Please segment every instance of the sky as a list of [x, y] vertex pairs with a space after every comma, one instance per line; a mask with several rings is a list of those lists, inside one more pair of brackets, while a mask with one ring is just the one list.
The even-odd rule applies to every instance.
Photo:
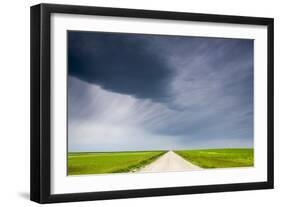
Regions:
[[247, 39], [234, 39], [207, 37], [173, 36], [163, 35], [97, 32], [68, 31], [68, 151], [119, 151], [196, 149], [253, 147], [253, 40]]

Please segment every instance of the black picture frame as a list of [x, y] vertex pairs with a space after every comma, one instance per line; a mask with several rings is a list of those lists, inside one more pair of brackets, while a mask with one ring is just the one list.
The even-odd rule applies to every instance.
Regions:
[[[188, 13], [161, 11], [143, 10], [112, 8], [66, 5], [44, 4], [40, 4], [31, 7], [31, 91], [31, 150], [30, 155], [31, 159], [30, 190], [30, 199], [35, 202], [42, 203], [81, 201], [109, 199], [128, 198], [152, 196], [159, 196], [187, 194], [249, 190], [262, 189], [269, 189], [273, 188], [274, 178], [274, 154], [273, 150], [274, 112], [274, 103], [273, 99], [274, 95], [273, 61], [274, 43], [274, 20], [269, 18], [221, 15]], [[126, 17], [189, 21], [200, 22], [241, 24], [254, 25], [262, 25], [267, 26], [267, 41], [268, 45], [267, 52], [267, 72], [268, 76], [267, 89], [268, 95], [267, 100], [268, 106], [267, 111], [268, 115], [267, 120], [267, 182], [255, 182], [232, 184], [226, 184], [195, 186], [128, 190], [98, 192], [94, 192], [67, 194], [51, 194], [50, 172], [51, 168], [50, 152], [51, 148], [50, 138], [51, 122], [51, 93], [50, 82], [51, 78], [50, 69], [50, 51], [50, 35], [51, 29], [50, 16], [54, 13], [59, 13], [124, 17]]]

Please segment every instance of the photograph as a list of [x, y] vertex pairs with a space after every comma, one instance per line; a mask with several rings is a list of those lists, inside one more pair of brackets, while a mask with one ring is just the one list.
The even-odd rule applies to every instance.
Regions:
[[30, 85], [31, 132], [30, 137], [30, 199], [38, 203], [49, 203], [115, 199], [193, 194], [270, 189], [274, 189], [274, 18], [245, 15], [237, 16], [227, 12], [218, 14], [184, 12], [95, 6], [55, 4], [37, 4], [30, 8]]
[[67, 175], [72, 176], [117, 173], [156, 173], [207, 170], [222, 168], [245, 168], [254, 167], [253, 103], [254, 40], [250, 39], [170, 35], [162, 34], [147, 34], [67, 30], [67, 169]]

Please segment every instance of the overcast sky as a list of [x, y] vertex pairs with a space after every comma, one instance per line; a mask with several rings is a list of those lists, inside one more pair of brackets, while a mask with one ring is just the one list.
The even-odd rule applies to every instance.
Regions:
[[180, 149], [253, 147], [253, 40], [231, 39], [198, 37], [153, 35], [68, 31], [68, 146], [69, 151], [116, 151], [139, 150]]

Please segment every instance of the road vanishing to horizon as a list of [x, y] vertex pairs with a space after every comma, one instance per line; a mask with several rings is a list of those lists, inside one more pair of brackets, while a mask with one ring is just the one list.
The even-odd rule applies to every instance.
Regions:
[[137, 172], [143, 173], [144, 172], [169, 172], [182, 171], [197, 170], [201, 170], [203, 169], [196, 165], [195, 165], [188, 161], [184, 159], [172, 151], [168, 151], [153, 162], [136, 171]]
[[83, 175], [92, 174], [185, 171], [219, 168], [248, 167], [254, 166], [254, 106], [253, 101], [254, 89], [254, 39], [186, 36], [161, 34], [144, 34], [116, 32], [88, 31], [68, 31], [67, 36], [67, 64], [68, 68], [67, 87], [67, 114], [68, 120], [67, 125], [68, 175]]
[[250, 148], [225, 148], [223, 149], [210, 149], [198, 150], [154, 151], [106, 152], [76, 152], [68, 153], [68, 175], [104, 174], [105, 173], [129, 173], [164, 172], [194, 171], [213, 168], [223, 168], [246, 167], [254, 167], [254, 149]]

